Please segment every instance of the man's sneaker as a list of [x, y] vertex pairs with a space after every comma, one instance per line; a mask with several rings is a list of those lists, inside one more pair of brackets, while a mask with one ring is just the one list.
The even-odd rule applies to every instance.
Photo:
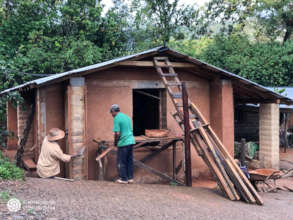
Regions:
[[123, 184], [128, 184], [128, 181], [124, 181], [121, 179], [119, 179], [114, 182], [118, 183]]
[[128, 183], [133, 184], [134, 182], [134, 180], [132, 179], [130, 179], [129, 178]]

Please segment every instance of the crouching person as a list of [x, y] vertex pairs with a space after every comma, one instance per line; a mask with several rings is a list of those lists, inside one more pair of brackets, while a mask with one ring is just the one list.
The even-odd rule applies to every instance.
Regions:
[[41, 149], [41, 153], [40, 153], [37, 165], [37, 171], [38, 175], [42, 178], [52, 178], [56, 176], [60, 173], [60, 160], [64, 162], [68, 162], [70, 161], [72, 156], [67, 154], [64, 154], [61, 149], [57, 141], [63, 139], [65, 136], [65, 132], [60, 129], [56, 128], [51, 128], [53, 129], [50, 129], [49, 133], [44, 139]]

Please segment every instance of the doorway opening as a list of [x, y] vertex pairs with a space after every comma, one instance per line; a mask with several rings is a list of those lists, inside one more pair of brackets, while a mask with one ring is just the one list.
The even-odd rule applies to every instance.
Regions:
[[145, 134], [145, 129], [154, 129], [165, 128], [167, 127], [166, 122], [167, 117], [166, 116], [166, 94], [165, 89], [133, 89], [133, 130], [134, 136], [139, 136]]

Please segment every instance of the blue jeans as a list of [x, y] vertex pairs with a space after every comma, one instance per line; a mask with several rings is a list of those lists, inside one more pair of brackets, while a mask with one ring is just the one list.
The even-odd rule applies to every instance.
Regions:
[[126, 146], [118, 147], [117, 158], [117, 165], [119, 177], [124, 181], [128, 181], [129, 179], [133, 179], [133, 145], [130, 145]]

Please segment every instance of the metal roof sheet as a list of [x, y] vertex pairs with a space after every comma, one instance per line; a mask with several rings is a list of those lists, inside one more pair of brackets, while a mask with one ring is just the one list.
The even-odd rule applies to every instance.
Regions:
[[1, 94], [3, 94], [8, 93], [21, 88], [35, 85], [38, 86], [54, 80], [62, 78], [68, 76], [78, 73], [84, 72], [90, 70], [96, 69], [109, 65], [123, 61], [139, 56], [150, 53], [155, 52], [164, 47], [160, 46], [155, 48], [131, 55], [121, 57], [117, 58], [107, 61], [101, 63], [95, 64], [88, 66], [65, 72], [45, 77], [30, 81], [20, 85], [1, 91], [0, 95]]
[[172, 54], [177, 57], [185, 59], [185, 60], [196, 64], [208, 69], [212, 70], [229, 78], [233, 79], [242, 83], [253, 87], [263, 92], [269, 93], [271, 95], [275, 98], [284, 100], [289, 103], [293, 103], [293, 97], [284, 96], [273, 91], [261, 85], [240, 76], [227, 71], [199, 60], [195, 58], [182, 54], [174, 50], [161, 46], [160, 47], [156, 47], [142, 52], [131, 55], [121, 57], [100, 63], [84, 67], [69, 71], [49, 76], [34, 80], [15, 87], [4, 90], [0, 94], [4, 94], [19, 89], [26, 87], [37, 87], [52, 81], [70, 76], [79, 73], [85, 72], [91, 70], [98, 69], [113, 64], [117, 63], [137, 57], [148, 54], [161, 51], [168, 52]]

